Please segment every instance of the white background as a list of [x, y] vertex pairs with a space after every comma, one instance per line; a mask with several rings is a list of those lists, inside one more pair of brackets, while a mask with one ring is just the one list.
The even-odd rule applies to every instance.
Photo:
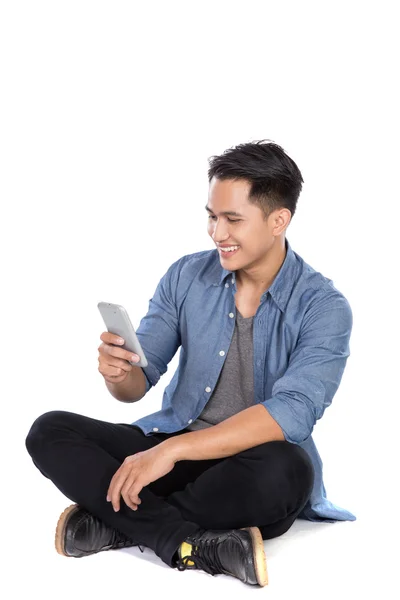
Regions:
[[[382, 592], [389, 599], [398, 591], [395, 556], [398, 552], [398, 369], [397, 220], [399, 212], [398, 25], [395, 18], [396, 2], [219, 2], [17, 1], [2, 1], [0, 16], [1, 88], [1, 306], [2, 425], [1, 429], [3, 566], [10, 578], [1, 577], [11, 599], [33, 593], [43, 598], [169, 596], [186, 593], [199, 598], [206, 593], [228, 593], [235, 597], [255, 590], [272, 598], [350, 598], [356, 593]], [[137, 405], [121, 404], [110, 395], [98, 370], [97, 349], [104, 326], [96, 305], [100, 300], [124, 305], [137, 328], [162, 274], [182, 255], [214, 247], [206, 231], [207, 159], [235, 144], [267, 138], [281, 145], [299, 166], [305, 182], [296, 213], [286, 235], [294, 250], [331, 280], [352, 305], [354, 320], [350, 358], [335, 400], [313, 432], [324, 463], [324, 478], [330, 500], [356, 514], [356, 523], [314, 524], [298, 520], [285, 536], [265, 542], [271, 584], [261, 591], [229, 576], [212, 577], [201, 571], [178, 572], [167, 567], [150, 549], [102, 553], [82, 560], [64, 559], [53, 550], [54, 529], [59, 515], [70, 502], [34, 466], [25, 448], [25, 438], [34, 419], [45, 411], [62, 409], [114, 422], [131, 422], [160, 408], [162, 395], [178, 364], [179, 351], [158, 385]]]

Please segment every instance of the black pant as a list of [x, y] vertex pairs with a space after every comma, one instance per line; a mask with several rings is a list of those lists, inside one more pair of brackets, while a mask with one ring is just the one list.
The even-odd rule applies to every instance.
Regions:
[[64, 411], [50, 411], [35, 420], [26, 439], [26, 447], [34, 463], [44, 476], [50, 479], [63, 494], [112, 527], [138, 543], [151, 548], [168, 566], [175, 567], [173, 556], [186, 537], [198, 528], [226, 530], [250, 526], [259, 526], [264, 540], [277, 537], [289, 529], [309, 498], [313, 486], [314, 470], [308, 455], [300, 446], [284, 441], [267, 442], [226, 458], [196, 461], [185, 460], [177, 462], [173, 470], [142, 489], [139, 495], [142, 501], [136, 511], [129, 509], [121, 495], [119, 512], [114, 512], [112, 504], [105, 499], [111, 479], [126, 457], [153, 447], [172, 436], [187, 433], [187, 429], [167, 435], [162, 433], [145, 436], [139, 427], [128, 424], [115, 424]]

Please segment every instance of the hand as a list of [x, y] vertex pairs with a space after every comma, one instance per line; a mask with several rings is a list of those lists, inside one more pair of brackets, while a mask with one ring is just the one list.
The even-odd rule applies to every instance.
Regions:
[[126, 457], [120, 468], [117, 470], [112, 479], [107, 494], [107, 501], [111, 501], [114, 509], [117, 512], [120, 508], [120, 496], [122, 496], [125, 502], [132, 510], [136, 510], [141, 501], [139, 494], [143, 487], [165, 475], [173, 469], [176, 463], [173, 453], [170, 450], [170, 445], [166, 446], [164, 441], [156, 446], [145, 451]]
[[116, 335], [108, 332], [103, 332], [100, 337], [103, 343], [98, 347], [99, 355], [99, 365], [98, 370], [103, 376], [105, 380], [111, 383], [122, 383], [127, 377], [134, 367], [127, 361], [140, 362], [140, 357], [136, 354], [128, 351], [122, 348], [117, 348], [125, 343], [123, 339]]

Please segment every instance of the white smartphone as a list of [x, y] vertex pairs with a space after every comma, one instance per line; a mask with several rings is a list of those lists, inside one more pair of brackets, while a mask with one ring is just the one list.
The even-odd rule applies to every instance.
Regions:
[[132, 366], [146, 367], [148, 363], [127, 312], [123, 306], [116, 304], [103, 302], [99, 302], [97, 305], [106, 326], [108, 332], [119, 336], [124, 339], [124, 344], [117, 346], [137, 354], [140, 358], [140, 362], [134, 362], [128, 361]]

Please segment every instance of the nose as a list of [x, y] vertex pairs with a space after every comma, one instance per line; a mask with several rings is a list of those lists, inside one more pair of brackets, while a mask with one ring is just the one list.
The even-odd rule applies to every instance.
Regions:
[[221, 221], [216, 222], [212, 223], [212, 231], [211, 236], [215, 243], [220, 243], [226, 240], [229, 236], [229, 234], [226, 229], [226, 225], [221, 225]]

